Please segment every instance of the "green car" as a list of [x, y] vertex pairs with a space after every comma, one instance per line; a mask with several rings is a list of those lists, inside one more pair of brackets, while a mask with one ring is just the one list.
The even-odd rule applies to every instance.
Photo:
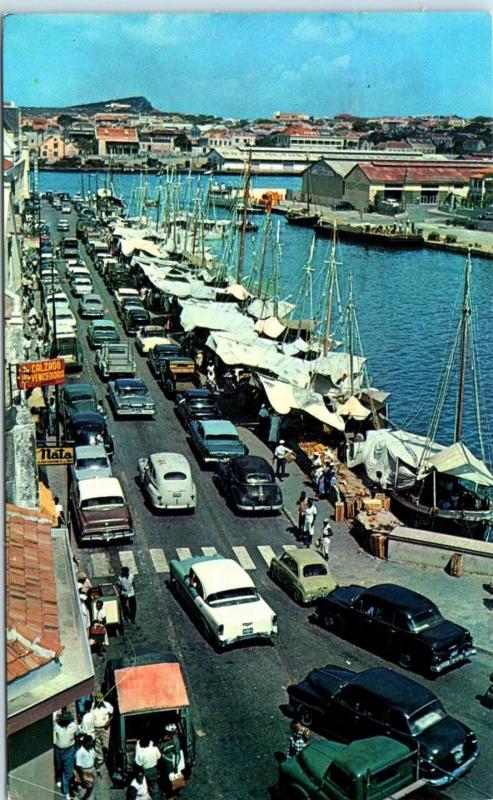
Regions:
[[121, 340], [119, 332], [114, 322], [106, 319], [93, 320], [88, 327], [87, 334], [88, 342], [92, 349], [100, 349], [104, 343], [119, 343]]
[[270, 564], [270, 576], [291, 595], [298, 604], [308, 604], [330, 593], [337, 585], [330, 572], [324, 558], [317, 552], [311, 549], [301, 549], [293, 548], [278, 558], [274, 557]]
[[278, 795], [281, 800], [389, 800], [394, 797], [404, 797], [423, 785], [424, 781], [417, 779], [416, 770], [416, 754], [403, 744], [387, 737], [370, 737], [347, 745], [327, 740], [310, 742], [298, 755], [280, 764], [279, 773]]

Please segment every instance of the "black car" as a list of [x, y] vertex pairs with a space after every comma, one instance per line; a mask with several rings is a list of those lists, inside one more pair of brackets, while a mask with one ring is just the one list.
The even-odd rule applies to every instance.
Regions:
[[438, 674], [452, 665], [464, 661], [476, 653], [471, 635], [466, 629], [443, 618], [436, 605], [426, 597], [406, 588], [392, 584], [381, 584], [370, 588], [354, 585], [337, 587], [328, 595], [317, 602], [315, 613], [316, 620], [331, 631], [349, 638], [408, 669]]
[[104, 417], [99, 412], [89, 411], [81, 411], [72, 414], [67, 421], [65, 431], [66, 442], [75, 446], [84, 445], [104, 444], [106, 451], [110, 457], [114, 455], [114, 446], [113, 439], [108, 432]]
[[336, 210], [354, 210], [354, 207], [350, 202], [346, 201], [341, 201], [337, 203], [332, 207]]
[[123, 325], [127, 335], [135, 335], [138, 329], [149, 324], [151, 320], [149, 312], [143, 308], [128, 308], [123, 313]]
[[154, 376], [159, 377], [161, 374], [161, 368], [164, 363], [171, 358], [182, 355], [179, 344], [164, 344], [162, 345], [156, 345], [149, 354], [148, 359], [149, 368]]
[[305, 725], [315, 725], [322, 730], [347, 742], [378, 735], [388, 735], [414, 749], [418, 748], [421, 776], [434, 785], [446, 785], [461, 775], [472, 766], [479, 753], [476, 734], [461, 722], [451, 717], [433, 693], [418, 683], [387, 668], [374, 668], [357, 673], [334, 665], [328, 665], [324, 668], [312, 670], [304, 680], [288, 687], [290, 711], [300, 716]]
[[217, 467], [217, 481], [221, 490], [236, 509], [242, 512], [258, 512], [262, 511], [277, 512], [282, 511], [283, 501], [281, 490], [276, 482], [272, 467], [264, 458], [246, 455], [232, 459], [228, 462], [218, 462]]
[[101, 413], [104, 416], [102, 401], [97, 398], [94, 387], [88, 384], [68, 384], [63, 387], [60, 400], [60, 407], [65, 426], [73, 413], [92, 411]]
[[207, 419], [222, 419], [222, 414], [214, 396], [208, 389], [191, 389], [176, 395], [176, 413], [187, 430], [191, 421], [198, 419], [202, 420]]

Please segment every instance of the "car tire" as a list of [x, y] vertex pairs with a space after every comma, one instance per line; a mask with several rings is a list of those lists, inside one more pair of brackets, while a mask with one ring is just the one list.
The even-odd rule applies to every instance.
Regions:
[[295, 589], [293, 593], [293, 598], [296, 603], [301, 606], [304, 604], [304, 603], [302, 595], [298, 589]]
[[325, 628], [329, 631], [333, 632], [337, 629], [338, 625], [338, 618], [334, 614], [330, 612], [325, 612], [323, 618], [323, 624]]
[[405, 669], [410, 670], [413, 666], [413, 658], [411, 654], [407, 651], [403, 651], [398, 653], [397, 660], [398, 665]]
[[313, 722], [313, 712], [308, 708], [304, 707], [300, 707], [299, 712], [300, 721], [309, 728]]

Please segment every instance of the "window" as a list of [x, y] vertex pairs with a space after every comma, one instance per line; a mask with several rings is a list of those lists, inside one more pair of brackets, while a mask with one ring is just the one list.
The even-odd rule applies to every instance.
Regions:
[[327, 571], [326, 567], [322, 564], [311, 564], [303, 566], [303, 577], [318, 577], [327, 575]]
[[117, 496], [109, 496], [111, 497], [91, 498], [81, 501], [81, 509], [85, 510], [90, 509], [101, 509], [117, 507], [123, 507], [125, 504], [124, 498]]
[[171, 471], [163, 475], [163, 480], [168, 481], [183, 481], [188, 479], [185, 473], [177, 471]]
[[291, 556], [287, 552], [280, 559], [281, 563], [291, 571], [294, 575], [298, 576], [298, 565]]
[[257, 601], [259, 598], [257, 591], [252, 587], [244, 587], [246, 588], [231, 589], [226, 591], [218, 592], [209, 595], [206, 602], [211, 606], [216, 607], [220, 607], [240, 604]]
[[337, 764], [331, 764], [326, 774], [326, 779], [327, 779], [342, 791], [342, 793], [348, 797], [354, 796], [354, 792], [353, 787], [354, 779], [343, 770]]

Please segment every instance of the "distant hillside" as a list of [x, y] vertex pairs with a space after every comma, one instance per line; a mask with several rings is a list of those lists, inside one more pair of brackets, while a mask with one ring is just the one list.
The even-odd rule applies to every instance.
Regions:
[[[76, 104], [63, 107], [31, 107], [26, 106], [22, 107], [22, 112], [26, 114], [44, 116], [51, 116], [65, 114], [81, 114], [90, 116], [96, 113], [100, 113], [123, 110], [135, 113], [151, 113], [154, 109], [150, 102], [143, 96], [133, 97], [121, 98], [91, 103]], [[112, 103], [124, 106], [128, 106], [128, 109], [111, 108]]]

